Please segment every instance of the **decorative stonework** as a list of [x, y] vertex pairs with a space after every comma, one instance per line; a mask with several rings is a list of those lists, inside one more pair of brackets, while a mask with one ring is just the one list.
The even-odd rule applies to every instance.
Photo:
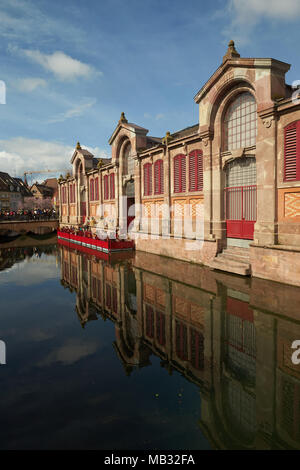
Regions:
[[291, 218], [300, 217], [300, 192], [296, 192], [294, 193], [286, 193], [285, 196], [284, 209], [285, 217], [287, 218]]
[[273, 126], [272, 125], [274, 121], [274, 117], [273, 116], [265, 119], [263, 119], [263, 124], [265, 128], [269, 128]]

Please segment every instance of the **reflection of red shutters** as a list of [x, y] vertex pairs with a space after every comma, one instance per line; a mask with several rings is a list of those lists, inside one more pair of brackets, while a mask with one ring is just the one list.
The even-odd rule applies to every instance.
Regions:
[[165, 345], [166, 340], [165, 335], [165, 316], [164, 314], [160, 312], [156, 312], [156, 338], [159, 344], [161, 345]]
[[147, 305], [146, 306], [146, 334], [149, 338], [153, 338], [154, 336], [154, 313], [153, 308]]
[[98, 278], [97, 283], [97, 299], [100, 303], [101, 301], [101, 282]]
[[185, 155], [177, 155], [174, 159], [174, 192], [176, 193], [185, 192], [186, 190], [186, 159]]
[[194, 191], [202, 191], [203, 189], [203, 159], [202, 152], [198, 150], [194, 150], [196, 151], [191, 152], [189, 156], [189, 191], [193, 192]]
[[296, 121], [285, 128], [284, 155], [284, 181], [296, 181], [300, 180], [300, 121]]
[[199, 370], [203, 370], [204, 366], [204, 336], [199, 332], [192, 328], [190, 330], [190, 339], [191, 359], [191, 363], [195, 368]]
[[161, 160], [159, 160], [154, 163], [154, 194], [163, 194], [164, 190], [163, 170], [163, 161]]
[[110, 174], [110, 199], [114, 199], [115, 197], [115, 176], [112, 172], [112, 174]]
[[144, 195], [147, 196], [152, 194], [152, 164], [150, 163], [146, 163], [144, 166]]
[[118, 307], [117, 309], [118, 301], [117, 294], [117, 290], [114, 286], [112, 289], [112, 296], [113, 296], [112, 300], [113, 308], [113, 312], [117, 314], [118, 312]]
[[176, 352], [178, 357], [182, 360], [187, 360], [188, 358], [187, 336], [187, 328], [183, 323], [176, 321]]
[[110, 310], [111, 308], [111, 288], [109, 284], [106, 284], [106, 305]]

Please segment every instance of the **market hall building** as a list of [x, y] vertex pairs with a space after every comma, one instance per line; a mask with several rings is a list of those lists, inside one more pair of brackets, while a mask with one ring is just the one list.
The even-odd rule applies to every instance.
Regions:
[[[222, 63], [193, 99], [199, 107], [199, 123], [162, 138], [148, 136], [148, 130], [128, 121], [123, 113], [109, 141], [111, 148], [111, 159], [98, 159], [78, 144], [71, 159], [73, 174], [60, 179], [60, 222], [62, 227], [89, 225], [93, 232], [100, 228], [109, 233], [117, 229], [121, 235], [125, 225], [130, 227], [131, 236], [135, 236], [135, 248], [139, 250], [207, 265], [215, 269], [292, 284], [300, 286], [300, 101], [295, 90], [285, 82], [285, 75], [290, 68], [289, 64], [270, 58], [242, 58], [236, 50], [231, 40]], [[181, 230], [186, 218], [190, 220], [190, 231]], [[204, 224], [196, 223], [200, 218]]]

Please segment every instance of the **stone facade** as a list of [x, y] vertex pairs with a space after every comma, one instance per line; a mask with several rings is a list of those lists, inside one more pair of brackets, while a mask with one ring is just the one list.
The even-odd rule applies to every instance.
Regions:
[[[292, 123], [300, 122], [300, 101], [291, 87], [285, 83], [285, 75], [291, 65], [274, 59], [241, 58], [231, 41], [222, 63], [194, 98], [199, 108], [199, 122], [195, 125], [161, 138], [148, 137], [148, 130], [128, 122], [123, 113], [109, 142], [112, 148], [111, 159], [101, 161], [79, 146], [72, 157], [73, 175], [60, 181], [61, 225], [89, 224], [94, 232], [97, 227], [126, 236], [128, 226], [139, 250], [212, 266], [216, 256], [230, 245], [248, 248], [250, 262], [248, 271], [253, 275], [300, 286], [299, 268], [300, 261], [300, 123], [296, 140], [286, 144], [286, 129]], [[290, 163], [289, 145], [295, 146], [298, 174], [294, 177], [287, 176]], [[114, 175], [114, 190], [105, 195], [105, 181], [112, 181], [110, 175]], [[91, 180], [97, 180], [97, 200], [91, 200]], [[128, 206], [135, 205], [128, 217], [128, 208], [124, 207], [124, 196], [127, 196]], [[238, 273], [228, 262], [223, 269]], [[70, 188], [73, 184], [75, 192], [70, 202]], [[262, 248], [270, 253], [262, 258]], [[294, 253], [294, 268], [289, 262]]]

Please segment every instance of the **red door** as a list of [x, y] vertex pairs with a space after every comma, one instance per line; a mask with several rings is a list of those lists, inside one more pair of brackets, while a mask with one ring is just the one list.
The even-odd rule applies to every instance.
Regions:
[[[133, 197], [128, 197], [127, 200], [127, 230], [129, 226], [132, 221], [134, 220], [135, 216], [133, 213], [134, 208], [130, 207], [133, 206], [135, 203], [135, 198]], [[129, 215], [128, 215], [129, 213], [131, 214]], [[130, 208], [130, 211], [129, 210]]]
[[231, 238], [250, 239], [254, 239], [254, 225], [256, 221], [256, 185], [251, 185], [247, 186], [241, 186], [225, 188], [225, 203], [226, 213], [227, 237]]

